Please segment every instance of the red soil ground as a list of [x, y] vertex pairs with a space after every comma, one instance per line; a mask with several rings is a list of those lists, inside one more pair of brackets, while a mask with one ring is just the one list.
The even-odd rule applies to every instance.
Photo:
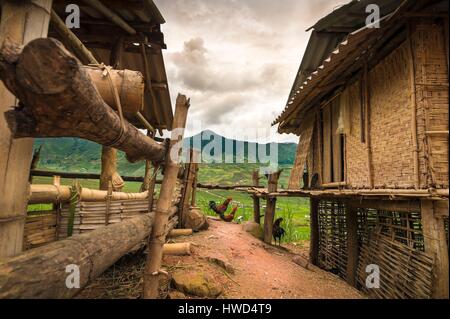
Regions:
[[[170, 271], [181, 269], [202, 271], [213, 276], [215, 281], [221, 284], [224, 291], [219, 298], [337, 298], [364, 298], [362, 294], [348, 285], [340, 278], [335, 275], [310, 265], [306, 269], [292, 262], [293, 252], [306, 254], [307, 247], [300, 248], [292, 245], [283, 245], [279, 248], [265, 244], [244, 231], [241, 225], [225, 223], [221, 221], [209, 220], [210, 226], [208, 230], [197, 233], [192, 236], [177, 238], [174, 242], [193, 242], [193, 253], [189, 256], [164, 256], [163, 264]], [[206, 259], [210, 256], [219, 259], [235, 268], [234, 275], [227, 272], [220, 266]]]

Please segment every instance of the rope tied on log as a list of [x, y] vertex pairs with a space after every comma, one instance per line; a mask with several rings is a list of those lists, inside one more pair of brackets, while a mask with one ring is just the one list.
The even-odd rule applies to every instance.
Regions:
[[123, 136], [125, 131], [125, 123], [124, 119], [122, 106], [119, 93], [115, 84], [112, 78], [111, 73], [112, 67], [105, 65], [103, 62], [99, 64], [88, 64], [91, 66], [98, 67], [102, 72], [102, 77], [107, 77], [109, 82], [110, 88], [113, 94], [115, 106], [118, 111], [121, 125], [119, 133], [117, 137], [113, 141], [103, 145], [109, 147], [113, 147], [119, 143]]

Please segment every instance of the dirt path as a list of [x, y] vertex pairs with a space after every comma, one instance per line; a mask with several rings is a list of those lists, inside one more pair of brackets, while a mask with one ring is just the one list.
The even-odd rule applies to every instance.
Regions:
[[[346, 284], [343, 280], [332, 274], [315, 267], [306, 269], [292, 262], [293, 251], [269, 246], [242, 230], [242, 226], [237, 224], [230, 224], [219, 221], [210, 220], [210, 226], [208, 230], [186, 237], [177, 238], [174, 242], [190, 242], [194, 244], [192, 256], [185, 256], [181, 257], [169, 256], [164, 257], [163, 264], [170, 269], [198, 270], [212, 275], [215, 281], [221, 284], [224, 290], [219, 298], [352, 298], [364, 298], [359, 292]], [[220, 260], [231, 267], [233, 271], [228, 271], [210, 260]]]

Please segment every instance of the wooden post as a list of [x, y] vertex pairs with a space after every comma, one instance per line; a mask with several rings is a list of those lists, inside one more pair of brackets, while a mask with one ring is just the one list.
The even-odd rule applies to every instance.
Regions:
[[357, 228], [358, 226], [357, 211], [355, 208], [349, 205], [346, 205], [346, 215], [347, 237], [347, 282], [349, 285], [356, 286], [356, 280], [358, 260], [358, 245]]
[[[259, 224], [260, 224], [261, 221], [259, 220], [261, 219], [260, 212], [260, 198], [254, 195], [252, 197], [253, 201], [254, 221], [255, 222]], [[254, 170], [252, 176], [253, 186], [255, 187], [259, 187], [259, 172], [258, 170]]]
[[310, 262], [314, 265], [318, 265], [319, 247], [319, 200], [315, 198], [310, 198], [310, 255]]
[[168, 211], [171, 205], [172, 196], [176, 185], [179, 168], [178, 159], [180, 152], [176, 153], [177, 148], [181, 146], [183, 138], [184, 129], [186, 125], [187, 115], [189, 107], [189, 101], [184, 95], [178, 95], [173, 124], [173, 130], [170, 144], [169, 153], [166, 157], [165, 171], [160, 193], [155, 212], [155, 220], [149, 242], [149, 251], [144, 272], [144, 279], [143, 296], [147, 299], [156, 299], [159, 295], [159, 277], [163, 253], [163, 246], [165, 243], [165, 231], [168, 220]]
[[[275, 214], [276, 206], [276, 197], [270, 197], [270, 195], [267, 199], [264, 226], [264, 241], [270, 245], [272, 241], [272, 231]], [[268, 190], [269, 194], [277, 192], [278, 186], [278, 181], [281, 171], [269, 174], [268, 181]]]
[[433, 271], [433, 278], [432, 297], [436, 299], [449, 299], [449, 272], [448, 247], [444, 223], [444, 220], [441, 215], [435, 213], [437, 212], [436, 202], [429, 200], [421, 200], [421, 210], [422, 224], [425, 248], [425, 252], [433, 256], [434, 256], [435, 263]]
[[200, 158], [201, 160], [200, 152], [196, 150], [193, 150], [193, 173], [194, 175], [192, 185], [192, 191], [191, 202], [191, 206], [196, 206], [196, 197], [198, 178], [199, 166]]
[[[32, 156], [33, 139], [14, 140], [3, 114], [13, 106], [17, 104], [17, 99], [6, 88], [0, 80], [0, 211], [0, 259], [4, 257], [13, 256], [22, 251], [22, 246], [27, 200], [29, 172]], [[21, 44], [25, 44], [35, 38], [47, 36], [52, 0], [36, 0], [32, 1], [1, 1], [0, 47], [6, 37]]]
[[186, 214], [187, 214], [190, 208], [191, 201], [191, 197], [193, 190], [193, 185], [195, 173], [194, 156], [194, 151], [191, 149], [189, 152], [189, 163], [186, 164], [186, 168], [185, 179], [184, 183], [182, 199], [181, 208], [179, 213], [180, 227], [183, 227]]

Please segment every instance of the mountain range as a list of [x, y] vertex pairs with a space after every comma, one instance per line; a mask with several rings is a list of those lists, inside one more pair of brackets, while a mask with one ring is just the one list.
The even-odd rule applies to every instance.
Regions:
[[[71, 172], [82, 172], [99, 173], [101, 165], [101, 146], [93, 142], [76, 138], [58, 138], [54, 139], [35, 139], [35, 149], [42, 145], [42, 149], [38, 166], [39, 169], [61, 170]], [[248, 156], [248, 150], [256, 150], [256, 153], [269, 154], [270, 147], [278, 147], [278, 163], [281, 165], [292, 165], [294, 160], [296, 149], [296, 143], [274, 143], [262, 144], [244, 141], [240, 141], [226, 138], [211, 131], [204, 131], [196, 135], [184, 139], [184, 146], [199, 149], [205, 154], [216, 155], [211, 149], [213, 145], [220, 145], [216, 148], [216, 152], [221, 150], [219, 148], [221, 145], [223, 154], [222, 158], [230, 158], [235, 161], [242, 153], [245, 163], [253, 158]], [[127, 161], [123, 152], [118, 152], [118, 170], [123, 175], [143, 176], [144, 172], [144, 163], [142, 162], [132, 164]]]

